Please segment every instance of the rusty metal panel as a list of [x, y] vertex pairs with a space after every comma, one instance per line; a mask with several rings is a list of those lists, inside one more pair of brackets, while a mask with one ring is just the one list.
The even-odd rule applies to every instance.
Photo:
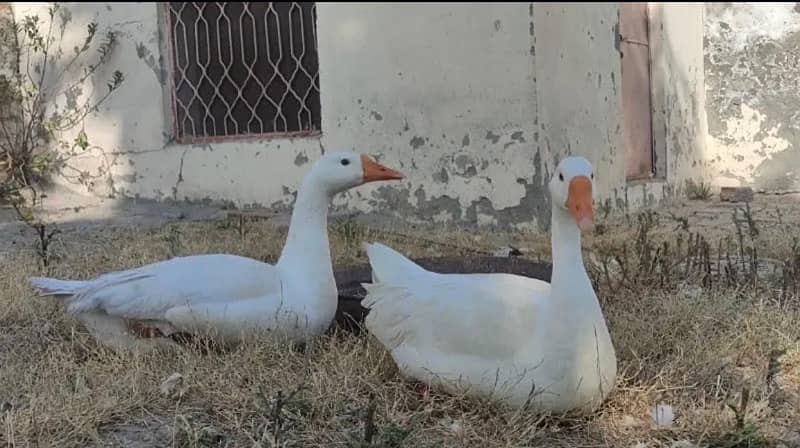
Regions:
[[625, 170], [627, 179], [632, 180], [650, 178], [653, 174], [652, 122], [651, 105], [650, 65], [647, 22], [647, 3], [621, 3], [620, 22], [622, 63], [622, 85], [623, 129], [625, 149]]

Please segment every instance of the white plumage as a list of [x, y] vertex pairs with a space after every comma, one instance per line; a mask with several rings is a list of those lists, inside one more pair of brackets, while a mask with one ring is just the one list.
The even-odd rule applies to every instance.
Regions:
[[[300, 343], [325, 331], [333, 320], [337, 305], [337, 290], [332, 270], [327, 230], [327, 216], [330, 199], [334, 194], [367, 182], [402, 178], [401, 174], [358, 154], [343, 152], [325, 153], [306, 177], [298, 193], [287, 239], [279, 261], [274, 265], [235, 255], [217, 254], [180, 257], [128, 270], [108, 273], [91, 280], [62, 280], [38, 277], [29, 280], [43, 295], [58, 297], [65, 304], [66, 311], [77, 316], [101, 342], [116, 348], [147, 347], [133, 328], [157, 329], [162, 337], [179, 332], [207, 335], [223, 342], [238, 340], [245, 332], [269, 330], [279, 332]], [[168, 341], [162, 338], [157, 345]]]
[[375, 283], [363, 285], [368, 292], [363, 304], [371, 310], [366, 319], [366, 327], [392, 355], [402, 372], [409, 377], [453, 391], [467, 390], [471, 394], [491, 397], [514, 406], [527, 406], [531, 409], [555, 412], [596, 407], [612, 389], [616, 376], [616, 358], [603, 315], [582, 261], [579, 226], [585, 229], [591, 224], [591, 165], [583, 158], [568, 158], [561, 163], [550, 187], [553, 204], [552, 240], [554, 264], [552, 283], [510, 274], [444, 274], [429, 272], [397, 252], [381, 244], [371, 244], [366, 247]]

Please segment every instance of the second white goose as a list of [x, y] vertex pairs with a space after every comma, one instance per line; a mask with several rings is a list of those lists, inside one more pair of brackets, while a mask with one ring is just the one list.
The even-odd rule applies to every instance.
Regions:
[[562, 412], [577, 409], [592, 409], [599, 405], [614, 386], [617, 370], [615, 353], [600, 306], [582, 260], [580, 231], [591, 229], [593, 222], [592, 189], [593, 176], [591, 164], [585, 158], [569, 157], [559, 164], [549, 186], [552, 203], [552, 223], [551, 228], [553, 267], [551, 283], [511, 274], [441, 274], [428, 271], [386, 246], [373, 244], [366, 247], [375, 283], [363, 285], [367, 291], [363, 304], [370, 309], [365, 326], [390, 353], [404, 375], [431, 385], [440, 385], [446, 390], [493, 398], [510, 405], [542, 411]]

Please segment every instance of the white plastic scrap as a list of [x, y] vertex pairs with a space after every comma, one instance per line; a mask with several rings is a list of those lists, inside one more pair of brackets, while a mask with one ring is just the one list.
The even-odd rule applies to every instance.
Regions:
[[669, 405], [663, 404], [659, 404], [654, 407], [651, 415], [654, 421], [657, 426], [666, 427], [670, 427], [674, 422], [674, 413], [673, 408]]

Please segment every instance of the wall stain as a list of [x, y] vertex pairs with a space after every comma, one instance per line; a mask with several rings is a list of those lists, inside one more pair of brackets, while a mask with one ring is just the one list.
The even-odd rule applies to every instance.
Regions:
[[294, 161], [294, 164], [299, 167], [308, 163], [309, 159], [304, 153], [298, 153]]
[[435, 173], [434, 173], [432, 177], [434, 181], [440, 183], [444, 183], [446, 184], [449, 180], [449, 176], [445, 168], [442, 168], [439, 172]]
[[[368, 202], [377, 209], [390, 210], [398, 215], [425, 221], [446, 216], [453, 221], [476, 225], [487, 220], [480, 218], [488, 215], [493, 223], [491, 227], [508, 229], [533, 222], [543, 231], [549, 230], [550, 224], [551, 203], [547, 184], [550, 176], [541, 156], [541, 152], [537, 149], [533, 161], [533, 174], [530, 179], [519, 178], [518, 183], [524, 187], [525, 192], [517, 205], [496, 210], [490, 198], [482, 197], [471, 202], [469, 206], [462, 207], [458, 199], [445, 194], [437, 197], [428, 197], [423, 186], [418, 186], [413, 192], [413, 203], [411, 189], [381, 185], [373, 191], [372, 197]], [[478, 174], [473, 162], [468, 156], [462, 155], [454, 159], [454, 164], [465, 168], [466, 177]], [[433, 176], [436, 181], [445, 182], [449, 179], [444, 169]], [[489, 161], [483, 161], [480, 168], [488, 167]]]
[[469, 156], [462, 154], [456, 157], [454, 161], [455, 165], [460, 169], [464, 169], [469, 165], [473, 164], [472, 160]]
[[534, 173], [530, 181], [520, 178], [516, 181], [525, 188], [525, 194], [520, 200], [518, 205], [501, 209], [495, 209], [491, 201], [484, 197], [474, 201], [467, 209], [466, 214], [475, 224], [479, 214], [493, 217], [499, 228], [510, 228], [517, 225], [535, 221], [539, 229], [543, 231], [548, 231], [550, 227], [551, 201], [547, 184], [549, 180], [549, 172], [543, 163], [540, 150], [536, 150], [533, 162]]
[[615, 73], [611, 71], [610, 75], [612, 86], [613, 91], [614, 95], [617, 95], [617, 88], [616, 84]]
[[136, 46], [137, 57], [143, 61], [151, 70], [155, 74], [158, 81], [160, 85], [164, 85], [165, 80], [163, 71], [161, 69], [161, 64], [158, 63], [150, 50], [145, 46], [143, 42], [139, 42]]
[[417, 149], [425, 145], [425, 139], [419, 136], [415, 136], [410, 140], [409, 144], [413, 149]]

